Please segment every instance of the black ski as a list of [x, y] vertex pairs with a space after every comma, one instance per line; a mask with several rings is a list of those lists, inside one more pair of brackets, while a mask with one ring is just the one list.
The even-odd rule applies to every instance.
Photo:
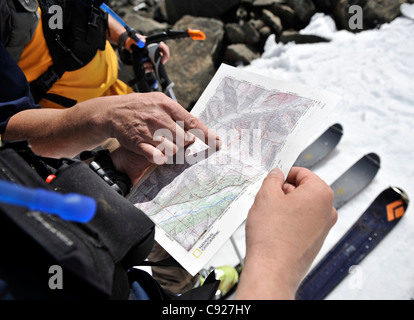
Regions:
[[333, 206], [337, 209], [341, 208], [345, 204], [351, 199], [361, 192], [376, 176], [380, 168], [380, 158], [375, 152], [364, 156], [349, 169], [338, 178], [331, 186], [335, 194]]
[[387, 235], [398, 223], [404, 215], [407, 209], [409, 202], [408, 196], [400, 189], [395, 187], [391, 187], [380, 194], [365, 212], [328, 254], [322, 259], [303, 281], [297, 293], [296, 299], [301, 300], [322, 300], [346, 277], [351, 267], [359, 264]]
[[321, 161], [331, 153], [335, 148], [338, 144], [342, 138], [343, 134], [343, 127], [339, 124], [335, 124], [329, 128], [300, 154], [294, 165], [296, 167], [301, 167], [309, 169], [313, 167]]
[[[375, 178], [380, 168], [380, 157], [374, 152], [363, 157], [335, 181], [331, 186], [335, 194], [334, 206], [337, 210], [358, 194]], [[343, 128], [341, 124], [335, 124], [328, 128], [325, 132], [303, 151], [295, 162], [294, 166], [311, 169], [329, 155], [341, 141], [343, 134]]]

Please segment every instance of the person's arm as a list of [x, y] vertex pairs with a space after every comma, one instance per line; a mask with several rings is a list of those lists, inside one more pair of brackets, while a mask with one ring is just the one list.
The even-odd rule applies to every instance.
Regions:
[[[101, 97], [83, 102], [69, 109], [40, 109], [24, 110], [12, 116], [1, 139], [6, 140], [12, 140], [27, 139], [35, 152], [41, 155], [52, 157], [72, 157], [83, 151], [95, 148], [110, 138], [116, 138], [122, 147], [139, 156], [145, 158], [147, 162], [161, 164], [155, 160], [164, 159], [165, 163], [170, 155], [175, 154], [178, 150], [194, 142], [194, 136], [187, 134], [189, 130], [198, 130], [201, 138], [212, 147], [218, 149], [220, 145], [218, 136], [197, 118], [192, 115], [176, 102], [162, 93], [156, 92], [152, 93], [137, 93], [120, 96]], [[171, 135], [160, 139], [155, 139], [155, 133], [160, 129], [167, 131]], [[126, 168], [128, 161], [121, 162], [116, 160], [120, 166]], [[183, 128], [176, 123], [183, 122]], [[133, 159], [129, 155], [126, 159]], [[133, 157], [137, 160], [141, 157]]]
[[[119, 38], [121, 34], [125, 33], [126, 29], [111, 16], [109, 14], [108, 19], [108, 23], [110, 31], [108, 40], [112, 43], [117, 44]], [[160, 45], [160, 53], [162, 57], [162, 58], [161, 62], [164, 64], [169, 60], [170, 56], [170, 51], [168, 46], [163, 42], [161, 42]], [[131, 45], [134, 44], [134, 40], [132, 38], [128, 38], [125, 43], [125, 47], [128, 51], [129, 50], [131, 49]], [[141, 40], [145, 42], [146, 36], [136, 33], [137, 37]]]
[[92, 108], [82, 107], [79, 105], [69, 109], [52, 109], [46, 108], [25, 110], [14, 115], [9, 121], [5, 131], [2, 136], [3, 141], [24, 140], [28, 140], [34, 152], [41, 155], [51, 157], [73, 157], [85, 150], [93, 149], [105, 141], [108, 136], [104, 129], [97, 125], [96, 112]]
[[329, 231], [337, 221], [337, 213], [333, 206], [333, 192], [329, 186], [313, 173], [303, 168], [293, 168], [288, 176], [286, 185], [283, 173], [278, 169], [273, 170], [265, 180], [249, 213], [246, 225], [246, 244], [247, 248], [245, 264], [236, 294], [236, 299], [264, 300], [273, 299], [289, 300], [295, 298], [295, 294], [303, 278], [306, 274], [320, 249]]

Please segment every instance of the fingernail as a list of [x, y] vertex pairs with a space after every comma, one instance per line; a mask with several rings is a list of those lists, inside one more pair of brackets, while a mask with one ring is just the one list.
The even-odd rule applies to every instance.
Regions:
[[278, 168], [276, 168], [272, 169], [269, 173], [269, 175], [279, 175], [283, 172]]

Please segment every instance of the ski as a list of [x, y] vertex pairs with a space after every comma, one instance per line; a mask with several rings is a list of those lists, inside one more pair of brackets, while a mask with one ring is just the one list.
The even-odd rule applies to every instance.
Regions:
[[335, 124], [330, 127], [319, 137], [302, 152], [299, 156], [294, 165], [296, 167], [301, 167], [309, 169], [313, 167], [318, 163], [328, 156], [335, 148], [339, 143], [342, 138], [343, 134], [343, 127], [339, 124]]
[[400, 221], [405, 214], [409, 203], [408, 196], [400, 189], [396, 187], [391, 187], [380, 194], [364, 213], [343, 237], [304, 279], [297, 293], [296, 299], [301, 300], [323, 300], [347, 275], [351, 267], [358, 265], [365, 258], [366, 258]]
[[371, 153], [364, 156], [336, 180], [331, 186], [331, 187], [335, 194], [333, 206], [337, 209], [341, 208], [345, 204], [361, 192], [376, 176], [380, 168], [380, 158], [376, 153]]

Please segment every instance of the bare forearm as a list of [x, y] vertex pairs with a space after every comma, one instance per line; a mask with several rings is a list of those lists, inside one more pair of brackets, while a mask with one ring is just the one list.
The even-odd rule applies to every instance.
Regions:
[[291, 275], [280, 271], [273, 265], [267, 266], [269, 262], [266, 258], [261, 261], [260, 259], [250, 262], [252, 263], [247, 262], [242, 273], [236, 294], [235, 300], [294, 300], [296, 289], [294, 285], [291, 285], [287, 279]]
[[72, 157], [85, 150], [95, 148], [109, 137], [102, 127], [102, 119], [96, 117], [90, 108], [78, 105], [70, 109], [36, 109], [23, 111], [15, 115], [10, 119], [5, 132], [2, 137], [4, 141], [19, 140], [28, 140], [34, 152], [45, 156], [54, 157]]
[[109, 14], [108, 19], [108, 23], [110, 31], [108, 39], [110, 42], [116, 44], [120, 35], [126, 31], [124, 27], [119, 23], [111, 16]]

